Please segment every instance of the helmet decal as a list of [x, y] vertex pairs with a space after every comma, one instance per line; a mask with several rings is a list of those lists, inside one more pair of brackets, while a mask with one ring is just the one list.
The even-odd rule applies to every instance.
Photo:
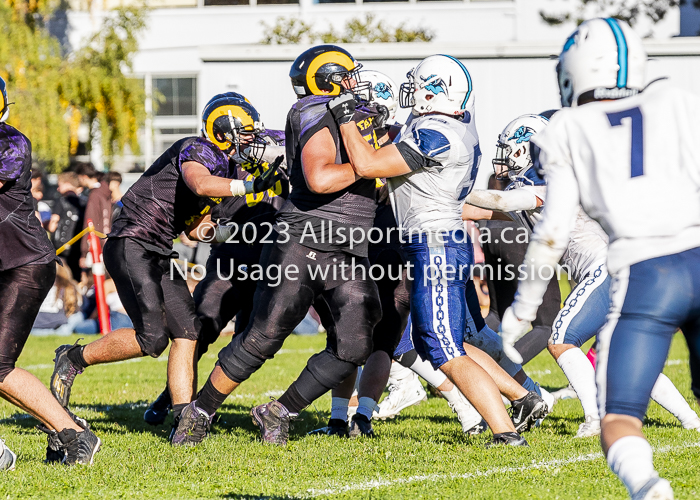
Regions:
[[380, 98], [385, 100], [393, 97], [391, 90], [384, 82], [379, 82], [374, 86], [373, 90], [375, 95]]
[[520, 126], [512, 136], [508, 138], [509, 141], [515, 139], [517, 144], [520, 144], [524, 142], [529, 142], [531, 137], [535, 132], [532, 128], [524, 126]]
[[429, 82], [429, 83], [424, 86], [425, 89], [431, 92], [436, 95], [440, 93], [447, 93], [445, 89], [445, 83], [443, 79], [439, 79], [434, 82], [430, 82], [430, 81], [438, 75], [432, 74], [425, 78], [421, 76], [420, 78], [425, 82]]
[[605, 18], [612, 31], [617, 45], [618, 53], [618, 64], [619, 68], [617, 78], [617, 88], [625, 88], [627, 85], [627, 73], [628, 63], [627, 65], [628, 53], [627, 42], [620, 26], [617, 20], [613, 18]]
[[575, 39], [576, 35], [578, 35], [579, 31], [577, 30], [569, 36], [566, 41], [562, 50], [562, 54], [563, 53], [569, 50], [575, 43]]

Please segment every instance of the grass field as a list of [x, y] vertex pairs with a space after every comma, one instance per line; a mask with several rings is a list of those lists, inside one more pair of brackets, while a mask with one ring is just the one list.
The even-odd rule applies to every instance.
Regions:
[[[133, 498], [354, 498], [599, 499], [626, 498], [626, 490], [608, 470], [596, 438], [573, 439], [582, 414], [578, 400], [560, 401], [541, 427], [525, 435], [532, 446], [526, 449], [500, 448], [484, 449], [490, 434], [467, 439], [443, 399], [433, 398], [404, 412], [398, 419], [374, 424], [379, 439], [350, 441], [336, 438], [305, 436], [308, 431], [324, 424], [329, 414], [330, 396], [323, 397], [294, 423], [289, 447], [279, 448], [262, 444], [248, 414], [250, 408], [280, 394], [301, 370], [310, 354], [323, 348], [324, 337], [290, 337], [282, 351], [239, 389], [222, 408], [220, 421], [207, 441], [195, 449], [173, 449], [167, 442], [170, 424], [155, 428], [147, 426], [141, 418], [148, 402], [162, 390], [166, 367], [165, 355], [160, 359], [143, 359], [91, 368], [77, 378], [71, 399], [75, 412], [89, 421], [104, 443], [93, 467], [44, 465], [45, 435], [34, 429], [35, 421], [6, 403], [0, 403], [1, 435], [18, 455], [17, 471], [0, 475], [0, 498], [73, 498], [90, 499]], [[652, 402], [645, 432], [655, 450], [655, 463], [661, 474], [672, 482], [678, 499], [700, 498], [700, 433], [681, 429], [676, 419]], [[47, 383], [52, 370], [53, 349], [75, 338], [30, 338], [19, 363]], [[676, 337], [665, 371], [690, 401], [687, 352], [683, 338]], [[556, 389], [565, 385], [565, 378], [550, 356], [543, 353], [525, 368], [546, 388]], [[202, 383], [217, 359], [210, 352], [200, 365]], [[222, 347], [228, 339], [221, 339], [216, 346]]]

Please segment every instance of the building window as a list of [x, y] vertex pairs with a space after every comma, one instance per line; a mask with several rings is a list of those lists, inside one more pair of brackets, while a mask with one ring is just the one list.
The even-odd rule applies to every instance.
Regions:
[[160, 94], [155, 116], [195, 116], [197, 108], [196, 105], [196, 78], [153, 78], [153, 87]]

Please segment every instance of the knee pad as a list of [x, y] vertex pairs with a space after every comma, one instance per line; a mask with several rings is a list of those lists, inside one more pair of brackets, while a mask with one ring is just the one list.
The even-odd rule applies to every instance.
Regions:
[[373, 347], [371, 335], [363, 335], [362, 337], [358, 337], [353, 339], [349, 339], [344, 342], [339, 342], [336, 354], [339, 360], [351, 363], [355, 366], [360, 366], [364, 365], [367, 359], [373, 351]]
[[398, 363], [407, 368], [410, 368], [414, 364], [418, 357], [418, 354], [414, 348], [395, 359]]
[[465, 339], [465, 342], [479, 349], [487, 354], [499, 364], [503, 358], [508, 358], [504, 355], [501, 337], [487, 326], [480, 330], [477, 334]]
[[356, 364], [339, 358], [327, 349], [312, 356], [307, 363], [307, 369], [320, 384], [331, 389], [336, 387], [355, 371]]
[[146, 356], [150, 356], [157, 359], [165, 350], [168, 346], [169, 342], [169, 337], [163, 332], [156, 334], [146, 335], [148, 334], [136, 332], [136, 339], [141, 349], [142, 353]]
[[247, 336], [254, 335], [254, 331], [248, 331], [234, 336], [231, 342], [219, 352], [217, 366], [219, 366], [228, 378], [239, 384], [246, 380], [263, 365], [265, 361], [271, 357], [267, 357], [258, 353], [252, 353], [245, 348], [245, 340]]

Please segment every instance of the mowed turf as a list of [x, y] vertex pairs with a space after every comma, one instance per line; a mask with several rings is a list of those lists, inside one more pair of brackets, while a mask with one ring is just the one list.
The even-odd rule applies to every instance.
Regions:
[[[128, 498], [354, 498], [599, 499], [626, 498], [626, 491], [608, 469], [596, 438], [573, 439], [583, 415], [578, 400], [560, 401], [540, 428], [526, 434], [531, 447], [484, 449], [491, 433], [468, 439], [444, 400], [435, 398], [405, 411], [396, 420], [374, 423], [379, 439], [350, 441], [336, 438], [305, 436], [308, 431], [324, 424], [329, 414], [330, 398], [327, 394], [294, 423], [288, 447], [282, 448], [262, 444], [248, 414], [250, 408], [280, 394], [302, 369], [309, 356], [324, 347], [324, 337], [291, 337], [282, 351], [227, 400], [212, 436], [197, 448], [172, 448], [167, 442], [171, 422], [156, 428], [146, 425], [141, 418], [148, 403], [162, 391], [166, 369], [166, 356], [92, 367], [76, 378], [71, 401], [75, 412], [88, 420], [103, 443], [93, 467], [43, 464], [46, 436], [33, 428], [36, 422], [5, 402], [0, 403], [0, 435], [18, 455], [17, 471], [0, 474], [0, 498], [70, 498], [93, 499]], [[700, 498], [700, 432], [683, 430], [675, 418], [652, 402], [644, 432], [656, 450], [655, 463], [661, 474], [672, 482], [678, 499]], [[52, 370], [53, 350], [62, 343], [75, 342], [75, 338], [30, 338], [18, 363], [47, 383]], [[665, 371], [691, 402], [685, 341], [677, 335]], [[543, 353], [525, 367], [548, 390], [565, 386], [565, 376], [548, 354]], [[221, 339], [200, 364], [200, 385], [216, 361], [216, 353], [229, 339]]]

